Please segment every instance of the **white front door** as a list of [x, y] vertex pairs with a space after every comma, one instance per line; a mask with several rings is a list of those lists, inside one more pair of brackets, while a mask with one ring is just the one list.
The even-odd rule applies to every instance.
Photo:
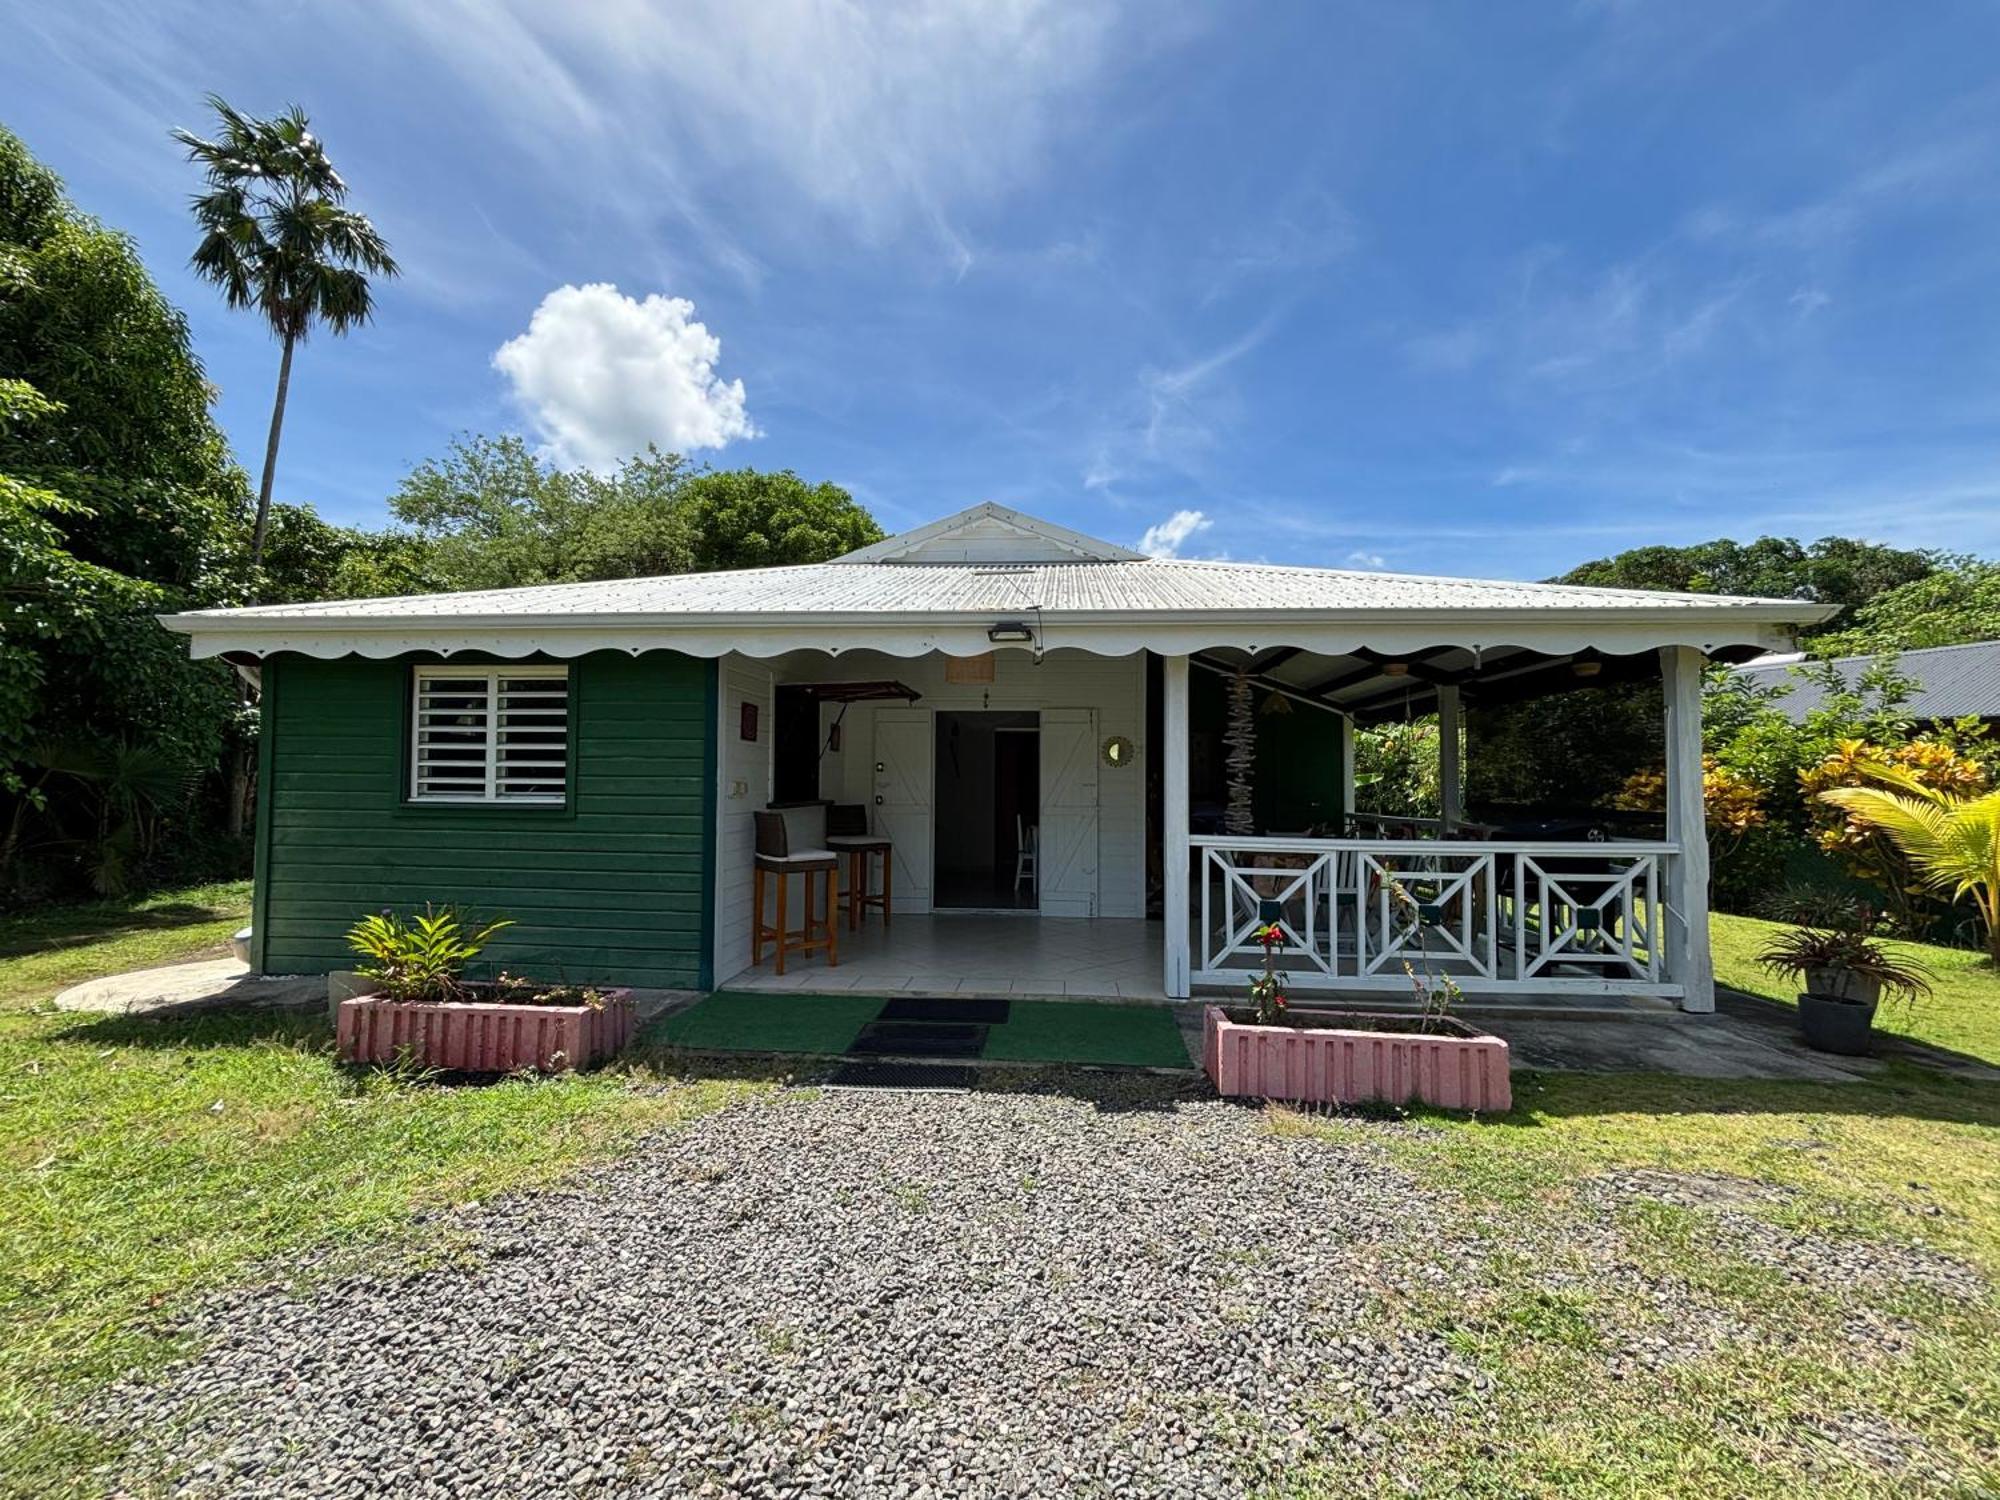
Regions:
[[1094, 917], [1097, 913], [1098, 883], [1098, 771], [1094, 709], [1043, 709], [1040, 722], [1041, 823], [1039, 828], [1040, 906], [1043, 915], [1062, 917]]
[[928, 710], [884, 709], [874, 715], [874, 831], [893, 842], [893, 911], [927, 913], [932, 907], [932, 822], [934, 739], [932, 714]]

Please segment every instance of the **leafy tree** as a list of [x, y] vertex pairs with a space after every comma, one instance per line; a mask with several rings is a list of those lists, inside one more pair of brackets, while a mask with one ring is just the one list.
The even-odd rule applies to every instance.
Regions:
[[1832, 657], [1926, 648], [2000, 639], [2000, 563], [1969, 558], [1952, 558], [1934, 572], [1878, 594], [1855, 611], [1848, 629], [1817, 637], [1812, 644], [1816, 654]]
[[388, 501], [398, 525], [381, 533], [345, 532], [301, 515], [285, 515], [302, 553], [286, 567], [300, 581], [317, 576], [303, 554], [335, 560], [325, 591], [339, 597], [516, 587], [824, 560], [881, 538], [879, 526], [844, 490], [830, 484], [809, 485], [794, 474], [694, 471], [681, 456], [649, 449], [609, 474], [557, 467], [516, 436], [461, 436], [442, 457], [420, 463]]
[[789, 470], [773, 474], [744, 469], [700, 473], [687, 482], [686, 497], [692, 567], [697, 571], [806, 564], [824, 561], [883, 539], [883, 533], [870, 514], [843, 489], [830, 483], [810, 485]]
[[179, 129], [172, 134], [205, 173], [207, 187], [191, 204], [202, 237], [190, 260], [197, 273], [221, 287], [229, 307], [256, 309], [282, 344], [281, 365], [262, 471], [250, 555], [252, 574], [262, 567], [275, 469], [295, 348], [318, 322], [338, 336], [369, 320], [373, 304], [369, 276], [393, 277], [399, 270], [369, 219], [343, 206], [349, 189], [334, 169], [302, 110], [294, 106], [270, 120], [242, 114], [216, 95], [207, 96], [221, 129], [213, 141]]
[[412, 581], [443, 589], [479, 589], [653, 575], [686, 570], [690, 556], [682, 493], [689, 467], [680, 456], [649, 449], [606, 477], [585, 469], [563, 470], [537, 457], [520, 436], [457, 438], [443, 458], [420, 463], [390, 499], [390, 510], [408, 531], [377, 538], [380, 550], [358, 563], [341, 585], [351, 597], [358, 577], [380, 584], [398, 569]]
[[173, 766], [171, 805], [149, 805], [145, 848], [192, 834], [200, 810], [189, 790], [214, 766], [233, 722], [227, 668], [194, 661], [149, 618], [152, 611], [232, 601], [243, 578], [234, 556], [247, 510], [244, 481], [208, 411], [210, 392], [181, 317], [157, 292], [129, 242], [74, 209], [57, 180], [15, 136], [0, 130], [0, 367], [9, 377], [0, 391], [0, 808], [4, 808], [4, 883], [14, 893], [32, 884], [28, 864], [61, 877], [62, 867], [115, 879], [135, 866], [129, 857], [112, 870], [104, 836], [131, 820], [106, 814], [114, 778], [52, 773], [50, 746], [106, 757], [119, 748], [143, 744]]
[[1847, 538], [1826, 537], [1807, 545], [1792, 538], [1763, 537], [1745, 545], [1726, 538], [1685, 547], [1647, 546], [1579, 565], [1552, 581], [1599, 587], [1798, 598], [1839, 605], [1845, 615], [1880, 594], [1928, 575], [1939, 565], [1936, 555]]
[[1435, 714], [1407, 722], [1389, 721], [1357, 731], [1354, 740], [1356, 802], [1358, 811], [1393, 816], [1438, 817], [1442, 805], [1439, 781], [1439, 726]]

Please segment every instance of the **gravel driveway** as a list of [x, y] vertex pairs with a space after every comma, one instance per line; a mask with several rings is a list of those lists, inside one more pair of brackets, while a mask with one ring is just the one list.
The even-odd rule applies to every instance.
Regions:
[[[1258, 1110], [1217, 1102], [1172, 1079], [1068, 1074], [1042, 1089], [950, 1095], [791, 1091], [751, 1100], [664, 1134], [563, 1191], [517, 1195], [447, 1216], [470, 1250], [441, 1268], [246, 1291], [208, 1307], [196, 1329], [207, 1351], [157, 1384], [117, 1391], [102, 1420], [138, 1437], [131, 1471], [108, 1488], [196, 1496], [745, 1496], [1242, 1495], [1318, 1459], [1395, 1464], [1398, 1418], [1471, 1420], [1492, 1397], [1486, 1378], [1399, 1310], [1480, 1284], [1500, 1254], [1532, 1253], [1561, 1290], [1560, 1256], [1509, 1229], [1496, 1242], [1374, 1147], [1269, 1130]], [[1649, 1326], [1607, 1347], [1606, 1375], [1696, 1357], [1746, 1333], [1732, 1313], [1636, 1266], [1610, 1226], [1621, 1202], [1697, 1195], [1747, 1256], [1833, 1288], [1866, 1276], [1967, 1298], [1984, 1292], [1967, 1268], [1915, 1249], [1813, 1239], [1737, 1213], [1708, 1180], [1633, 1172], [1596, 1179], [1586, 1196], [1602, 1205], [1563, 1247], [1588, 1261], [1592, 1284], [1655, 1307]], [[1859, 1345], [1889, 1348], [1895, 1331], [1878, 1320], [1854, 1329]]]
[[665, 1135], [562, 1192], [520, 1195], [453, 1216], [478, 1247], [464, 1267], [320, 1285], [307, 1301], [270, 1289], [236, 1295], [203, 1317], [209, 1351], [159, 1386], [120, 1392], [120, 1416], [141, 1428], [147, 1465], [178, 1468], [186, 1495], [818, 1495], [1237, 1494], [1284, 1458], [1338, 1437], [1325, 1414], [1443, 1405], [1477, 1376], [1438, 1346], [1381, 1338], [1371, 1306], [1376, 1250], [1441, 1208], [1372, 1155], [1264, 1132], [1258, 1114], [1159, 1079], [1076, 1078], [1077, 1093], [794, 1093], [738, 1106]]

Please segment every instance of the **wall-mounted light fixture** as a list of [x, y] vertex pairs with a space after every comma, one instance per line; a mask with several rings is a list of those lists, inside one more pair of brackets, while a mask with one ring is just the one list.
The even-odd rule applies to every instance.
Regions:
[[1400, 677], [1407, 676], [1409, 672], [1409, 664], [1402, 661], [1391, 661], [1383, 664], [1381, 669], [1384, 675], [1392, 677]]
[[1028, 624], [1018, 621], [1002, 621], [990, 627], [987, 632], [989, 641], [995, 643], [1031, 643], [1034, 639], [1034, 632]]
[[1602, 663], [1596, 659], [1584, 658], [1572, 662], [1570, 670], [1576, 678], [1592, 678], [1600, 675], [1602, 671]]

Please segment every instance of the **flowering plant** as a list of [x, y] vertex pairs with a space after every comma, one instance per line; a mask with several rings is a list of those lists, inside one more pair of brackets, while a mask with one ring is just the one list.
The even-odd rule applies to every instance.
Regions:
[[1251, 980], [1250, 998], [1255, 1009], [1257, 1025], [1278, 1025], [1288, 1004], [1288, 982], [1284, 973], [1276, 968], [1276, 953], [1283, 945], [1286, 936], [1280, 924], [1273, 922], [1260, 928], [1255, 935], [1264, 950], [1263, 971]]

